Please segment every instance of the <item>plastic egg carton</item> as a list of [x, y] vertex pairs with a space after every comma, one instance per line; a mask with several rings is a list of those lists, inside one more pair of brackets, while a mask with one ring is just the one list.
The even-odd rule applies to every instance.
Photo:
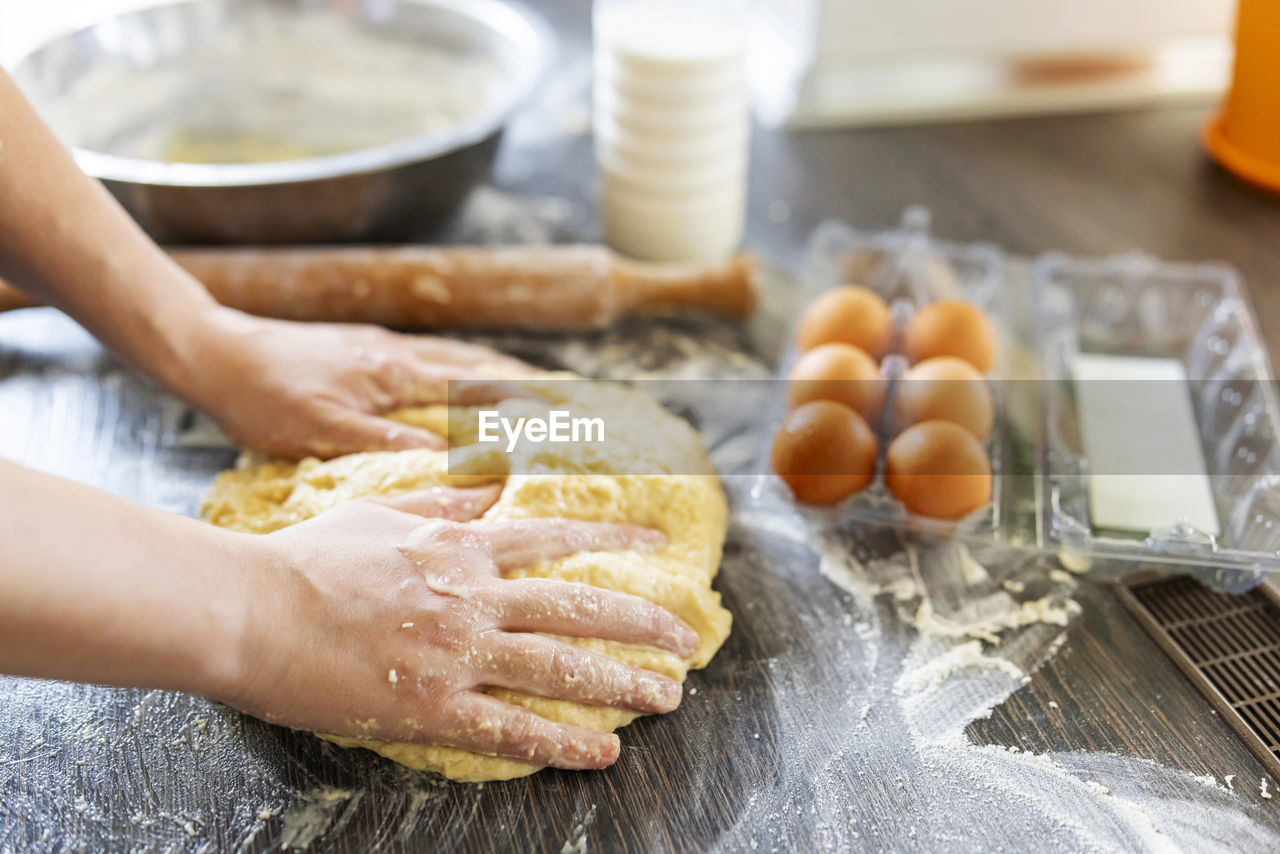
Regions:
[[[892, 526], [911, 536], [970, 538], [1001, 541], [1055, 555], [1073, 569], [1101, 564], [1118, 573], [1135, 568], [1180, 568], [1224, 590], [1251, 588], [1267, 571], [1280, 571], [1280, 408], [1266, 350], [1236, 273], [1226, 265], [1168, 263], [1135, 253], [1100, 259], [1075, 258], [1055, 251], [1032, 262], [1029, 287], [1008, 275], [1004, 254], [991, 244], [961, 244], [931, 239], [926, 210], [910, 207], [896, 230], [860, 231], [836, 222], [823, 223], [812, 235], [801, 279], [804, 306], [823, 290], [852, 281], [876, 290], [889, 304], [895, 320], [895, 348], [904, 325], [918, 307], [934, 299], [963, 299], [983, 308], [999, 331], [999, 356], [989, 376], [996, 416], [987, 448], [993, 475], [991, 503], [954, 523], [910, 514], [888, 491], [883, 482], [884, 450], [904, 425], [895, 422], [893, 396], [909, 363], [899, 354], [883, 358], [880, 371], [887, 384], [884, 412], [874, 427], [879, 445], [878, 475], [871, 486], [834, 507], [813, 510], [860, 522]], [[1101, 531], [1090, 522], [1089, 469], [1075, 418], [1071, 360], [1080, 351], [1169, 358], [1180, 360], [1189, 379], [1192, 406], [1217, 512], [1219, 532], [1201, 530], [1176, 518], [1143, 534]], [[780, 479], [768, 471], [767, 452], [757, 489], [790, 494]], [[775, 429], [786, 415], [785, 382], [779, 382], [771, 424]], [[784, 381], [799, 355], [793, 348], [778, 369]]]
[[[1049, 550], [1128, 562], [1182, 565], [1219, 588], [1241, 590], [1255, 584], [1263, 572], [1280, 570], [1280, 451], [1276, 444], [1280, 414], [1267, 353], [1236, 273], [1226, 265], [1165, 263], [1138, 253], [1088, 260], [1051, 252], [1037, 259], [1032, 267], [1034, 328], [1041, 374], [1040, 501], [1046, 509], [1038, 544]], [[1085, 350], [1177, 359], [1182, 363], [1189, 381], [1192, 405], [1221, 531], [1204, 531], [1176, 518], [1140, 537], [1099, 533], [1090, 522], [1088, 498], [1089, 461], [1071, 430], [1074, 414], [1068, 367], [1071, 357]]]
[[[878, 454], [874, 483], [826, 511], [833, 514], [871, 523], [892, 525], [925, 535], [1000, 538], [1005, 530], [1001, 522], [1011, 500], [1006, 491], [1009, 446], [1002, 420], [1001, 381], [1007, 376], [1009, 347], [1004, 344], [1006, 302], [1000, 298], [1004, 267], [1002, 252], [988, 244], [961, 244], [935, 240], [929, 234], [930, 216], [924, 208], [914, 207], [905, 210], [898, 230], [862, 232], [831, 220], [820, 225], [810, 238], [805, 266], [800, 277], [802, 302], [800, 313], [821, 292], [853, 281], [878, 293], [890, 307], [894, 329], [891, 350], [880, 362], [880, 373], [886, 384], [882, 407], [867, 420], [877, 438]], [[916, 310], [941, 298], [963, 300], [978, 306], [990, 317], [999, 337], [996, 363], [988, 374], [996, 418], [991, 437], [984, 445], [992, 466], [992, 501], [962, 520], [939, 520], [910, 513], [888, 490], [884, 481], [885, 457], [889, 443], [904, 427], [897, 415], [897, 392], [910, 363], [901, 353], [902, 332]], [[771, 416], [771, 437], [788, 412], [784, 382], [780, 382]], [[756, 488], [791, 495], [781, 480], [769, 472]], [[801, 354], [792, 346], [780, 367], [780, 379], [788, 377]], [[792, 324], [790, 341], [794, 341], [799, 315]]]

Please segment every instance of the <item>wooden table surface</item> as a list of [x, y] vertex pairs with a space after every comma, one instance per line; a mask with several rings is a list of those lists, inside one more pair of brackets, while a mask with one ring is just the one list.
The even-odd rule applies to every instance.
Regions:
[[[277, 850], [297, 842], [323, 850], [806, 850], [816, 846], [916, 850], [1193, 850], [1209, 844], [1233, 850], [1275, 850], [1280, 843], [1280, 802], [1258, 797], [1259, 765], [1102, 585], [1083, 580], [1074, 594], [1083, 607], [1060, 651], [988, 716], [964, 727], [969, 752], [1003, 763], [1017, 752], [980, 748], [988, 744], [1051, 756], [1055, 767], [1028, 784], [1059, 789], [1021, 793], [964, 775], [971, 766], [942, 758], [949, 747], [911, 745], [893, 688], [918, 640], [890, 601], [842, 594], [818, 569], [815, 550], [760, 523], [744, 479], [727, 480], [736, 516], [718, 586], [735, 618], [734, 634], [708, 669], [691, 676], [684, 705], [671, 717], [641, 720], [623, 732], [624, 758], [611, 770], [590, 775], [549, 771], [507, 784], [453, 785], [240, 716], [199, 698], [0, 678], [0, 850]], [[1236, 183], [1207, 162], [1196, 139], [1204, 108], [1167, 108], [1119, 114], [800, 134], [761, 132], [754, 143], [749, 242], [782, 266], [795, 263], [812, 226], [830, 216], [868, 227], [889, 227], [908, 203], [930, 207], [938, 234], [962, 240], [989, 240], [1025, 256], [1051, 249], [1098, 255], [1138, 248], [1171, 259], [1224, 259], [1242, 270], [1273, 353], [1280, 343], [1280, 203]], [[0, 318], [0, 454], [178, 512], [193, 513], [212, 475], [234, 459], [186, 408], [122, 367], [60, 314], [38, 310]], [[590, 140], [541, 121], [517, 126], [500, 161], [495, 199], [530, 198], [557, 238], [592, 238]], [[767, 372], [777, 344], [716, 322], [692, 321], [675, 327], [634, 323], [606, 337], [573, 342], [507, 336], [502, 343], [542, 361], [590, 371], [592, 350], [607, 342], [618, 359], [645, 358], [666, 335], [707, 344], [725, 369]], [[543, 100], [563, 118], [585, 107], [584, 1], [544, 4], [567, 41], [558, 81]], [[1199, 783], [1192, 776], [1236, 774], [1235, 794]], [[1044, 795], [1075, 810], [1071, 815], [1045, 808]], [[875, 655], [862, 628], [875, 625]]]

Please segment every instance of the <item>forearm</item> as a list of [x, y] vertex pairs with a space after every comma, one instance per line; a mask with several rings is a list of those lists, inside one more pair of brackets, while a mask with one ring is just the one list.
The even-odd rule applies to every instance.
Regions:
[[241, 640], [246, 619], [245, 568], [249, 537], [226, 532], [177, 515], [149, 509], [87, 487], [40, 474], [0, 460], [0, 673], [138, 687], [173, 689], [222, 697], [232, 690], [242, 667]]
[[195, 358], [189, 351], [195, 332], [205, 326], [216, 305], [201, 286], [156, 247], [99, 183], [87, 177], [31, 108], [10, 78], [0, 69], [0, 276], [32, 297], [64, 310], [112, 349], [171, 388], [182, 385], [181, 370]]

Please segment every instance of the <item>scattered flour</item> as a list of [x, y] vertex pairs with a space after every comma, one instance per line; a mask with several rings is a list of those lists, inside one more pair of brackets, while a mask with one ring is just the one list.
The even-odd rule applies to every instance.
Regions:
[[1020, 682], [1028, 677], [1008, 659], [983, 655], [981, 641], [973, 640], [954, 647], [913, 670], [905, 672], [894, 687], [899, 695], [914, 694], [935, 691], [959, 670], [989, 668], [1004, 672]]
[[[972, 722], [986, 717], [1029, 680], [1029, 674], [1056, 654], [1067, 640], [1066, 629], [1081, 608], [1069, 595], [1077, 587], [1075, 578], [1038, 563], [1018, 568], [1017, 579], [1038, 598], [1019, 602], [999, 581], [974, 582], [973, 597], [991, 597], [992, 610], [971, 623], [939, 621], [923, 585], [915, 583], [910, 561], [898, 557], [857, 560], [855, 541], [827, 524], [815, 524], [809, 536], [822, 575], [847, 594], [857, 655], [842, 663], [849, 681], [840, 704], [863, 711], [812, 785], [813, 801], [794, 805], [808, 814], [822, 845], [835, 848], [929, 847], [925, 840], [955, 840], [954, 814], [974, 822], [975, 803], [990, 804], [994, 833], [1012, 823], [1064, 850], [1129, 850], [1162, 853], [1246, 845], [1255, 850], [1275, 850], [1280, 840], [1242, 811], [1235, 795], [1207, 779], [1142, 759], [1090, 752], [1035, 754], [1012, 747], [975, 744], [967, 731]], [[881, 732], [897, 727], [911, 746], [891, 761], [916, 769], [895, 786], [924, 787], [914, 795], [921, 806], [910, 827], [872, 828], [856, 824], [838, 792], [851, 766], [868, 785], [883, 776], [885, 766], [867, 754], [879, 748], [869, 726]], [[794, 541], [795, 518], [754, 508], [750, 518]], [[895, 617], [913, 631], [905, 657]], [[769, 840], [769, 833], [759, 830], [745, 842]], [[788, 721], [774, 741], [786, 747]], [[800, 733], [809, 722], [797, 720], [788, 724]], [[1168, 794], [1180, 787], [1188, 793], [1181, 798]], [[890, 675], [888, 695], [880, 687]]]
[[962, 548], [961, 569], [963, 579], [967, 585], [976, 585], [989, 580], [991, 576], [983, 565], [974, 559], [967, 548]]
[[954, 638], [971, 637], [997, 645], [1001, 632], [1040, 623], [1066, 627], [1072, 617], [1080, 613], [1080, 606], [1073, 600], [1047, 595], [1039, 599], [1023, 602], [1010, 599], [1010, 608], [973, 622], [967, 623], [941, 618], [936, 615], [932, 601], [922, 597], [912, 622], [919, 631], [929, 634]]
[[559, 854], [587, 854], [588, 849], [587, 842], [587, 831], [595, 817], [596, 805], [592, 804], [583, 818], [574, 827], [560, 849]]
[[284, 813], [280, 841], [283, 850], [308, 848], [324, 834], [341, 828], [346, 822], [364, 793], [352, 790], [324, 787], [305, 794]]
[[1089, 571], [1092, 567], [1092, 559], [1085, 554], [1067, 551], [1062, 551], [1057, 556], [1058, 560], [1063, 569], [1076, 574], [1082, 574]]

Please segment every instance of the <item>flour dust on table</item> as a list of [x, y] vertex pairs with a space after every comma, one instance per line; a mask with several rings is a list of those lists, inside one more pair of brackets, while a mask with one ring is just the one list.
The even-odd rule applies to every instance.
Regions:
[[[1223, 784], [1138, 758], [1087, 752], [1034, 754], [1012, 747], [977, 744], [965, 731], [972, 722], [986, 718], [1064, 647], [1069, 622], [1081, 611], [1073, 596], [1078, 580], [1045, 561], [997, 546], [969, 547], [957, 542], [905, 545], [894, 535], [845, 525], [825, 512], [766, 498], [738, 511], [731, 518], [730, 541], [743, 537], [756, 541], [760, 552], [812, 551], [820, 576], [838, 589], [848, 636], [827, 646], [842, 681], [812, 686], [793, 678], [790, 689], [813, 693], [805, 716], [783, 714], [774, 739], [781, 754], [803, 742], [818, 708], [851, 709], [830, 718], [844, 721], [845, 731], [831, 735], [839, 747], [814, 780], [786, 805], [807, 816], [815, 839], [837, 850], [867, 846], [913, 850], [973, 850], [994, 833], [994, 825], [1016, 827], [1042, 851], [1189, 851], [1247, 843], [1270, 851], [1280, 838], [1241, 814], [1241, 800]], [[849, 800], [871, 796], [890, 789], [900, 819], [872, 824], [856, 820]], [[769, 816], [747, 815], [734, 833], [745, 844], [766, 844], [773, 837]], [[858, 766], [859, 787], [851, 790], [840, 782], [850, 764]], [[788, 678], [783, 664], [770, 660], [770, 671], [780, 682]], [[1187, 789], [1187, 799], [1170, 800], [1169, 787]], [[940, 563], [950, 571], [930, 574]]]

